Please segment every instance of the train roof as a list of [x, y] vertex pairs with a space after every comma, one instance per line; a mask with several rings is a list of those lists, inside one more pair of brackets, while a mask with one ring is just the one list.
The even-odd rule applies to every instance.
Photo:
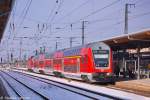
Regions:
[[66, 48], [61, 50], [58, 50], [58, 53], [60, 51], [64, 51], [68, 50], [77, 49], [85, 48], [92, 47], [95, 45], [105, 45], [109, 46], [107, 44], [102, 41], [97, 41], [99, 42], [94, 42], [83, 45], [78, 46], [70, 48]]

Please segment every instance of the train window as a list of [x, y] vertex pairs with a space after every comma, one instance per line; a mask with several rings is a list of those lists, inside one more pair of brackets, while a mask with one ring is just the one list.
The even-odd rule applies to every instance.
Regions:
[[96, 67], [108, 67], [109, 61], [109, 51], [107, 50], [94, 50], [93, 52], [95, 64]]
[[52, 66], [50, 65], [46, 65], [45, 68], [48, 69], [52, 69]]
[[39, 61], [39, 64], [44, 64], [44, 61]]
[[80, 55], [81, 48], [75, 48], [77, 49], [65, 50], [64, 52], [64, 56], [69, 56], [76, 55]]
[[76, 65], [65, 65], [64, 67], [64, 71], [67, 72], [73, 72], [74, 73], [78, 71], [76, 70], [78, 70]]
[[56, 64], [61, 64], [61, 59], [57, 59], [53, 60], [53, 63]]

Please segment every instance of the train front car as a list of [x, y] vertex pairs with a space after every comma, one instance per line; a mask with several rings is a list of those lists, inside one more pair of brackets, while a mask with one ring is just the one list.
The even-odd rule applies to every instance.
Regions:
[[110, 47], [104, 43], [102, 42], [97, 42], [95, 43], [89, 44], [88, 47], [89, 47], [91, 52], [92, 52], [91, 60], [93, 61], [93, 64], [91, 64], [91, 68], [92, 67], [90, 71], [91, 71], [92, 75], [92, 81], [101, 82], [114, 82], [112, 70], [112, 52]]
[[109, 46], [101, 42], [96, 42], [94, 43], [88, 44], [83, 46], [75, 47], [64, 50], [63, 66], [62, 69], [64, 76], [70, 78], [82, 80], [90, 82], [113, 82], [112, 67], [112, 54], [111, 50]]

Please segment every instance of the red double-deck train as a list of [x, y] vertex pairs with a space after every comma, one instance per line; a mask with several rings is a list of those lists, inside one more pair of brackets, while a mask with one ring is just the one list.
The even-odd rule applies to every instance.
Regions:
[[112, 52], [109, 46], [102, 42], [94, 42], [96, 43], [92, 43], [82, 46], [75, 47], [61, 50], [54, 52], [50, 54], [44, 53], [38, 54], [29, 58], [28, 61], [28, 69], [33, 71], [37, 71], [43, 73], [43, 72], [49, 74], [61, 77], [65, 77], [69, 78], [76, 79], [93, 82], [111, 82], [113, 81], [112, 68]]

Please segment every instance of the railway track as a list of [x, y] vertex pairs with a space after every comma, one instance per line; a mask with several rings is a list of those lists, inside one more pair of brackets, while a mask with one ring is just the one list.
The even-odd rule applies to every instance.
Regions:
[[[113, 98], [114, 97], [120, 97], [119, 99], [125, 98], [125, 99], [129, 98], [127, 99], [134, 99], [134, 97], [139, 98], [136, 100], [140, 100], [143, 99], [143, 100], [147, 99], [148, 96], [149, 98], [149, 94], [144, 94], [146, 93], [136, 91], [128, 90], [116, 87], [114, 86], [116, 85], [108, 84], [102, 84], [102, 87], [106, 87], [106, 88], [119, 91], [122, 91], [121, 94], [122, 92], [121, 96], [120, 94], [119, 96], [120, 92], [118, 92], [115, 91], [111, 93], [111, 90], [110, 93]], [[50, 75], [45, 74], [45, 75], [38, 73], [32, 74], [34, 73], [30, 73], [26, 70], [19, 69], [21, 70], [19, 71], [17, 71], [19, 70], [15, 68], [14, 70], [11, 70], [17, 72], [21, 73], [20, 72], [26, 74], [35, 76], [39, 76], [40, 78], [43, 77], [43, 79], [49, 80], [50, 79], [53, 81], [59, 82], [62, 83], [60, 80], [64, 80], [60, 78], [58, 78], [59, 81], [56, 80], [58, 79], [55, 79], [56, 77]], [[80, 81], [76, 81], [75, 79], [75, 81], [66, 79], [64, 81], [65, 84], [69, 82], [71, 82], [71, 86], [73, 81], [73, 83], [82, 83], [84, 84], [86, 82]], [[102, 88], [102, 91], [100, 88], [99, 90], [103, 92], [100, 92], [98, 93], [103, 93], [100, 95], [107, 94], [109, 95], [107, 96], [111, 96], [108, 94], [110, 92], [105, 92], [104, 93]], [[92, 84], [86, 83], [90, 85], [91, 85], [95, 87], [99, 87], [99, 86], [101, 87], [100, 85], [96, 83], [97, 84]], [[75, 86], [80, 87], [79, 85], [72, 85]], [[90, 90], [94, 91], [93, 90], [95, 91], [95, 89], [90, 89]], [[127, 96], [122, 96], [123, 93], [124, 94]], [[51, 77], [51, 78], [48, 78], [48, 76]], [[82, 87], [83, 86], [85, 85], [80, 86]], [[88, 87], [87, 89], [89, 90]], [[54, 77], [54, 79], [52, 78]], [[96, 91], [97, 93], [97, 90]], [[117, 93], [117, 96], [116, 94]], [[115, 95], [112, 95], [113, 94]], [[133, 95], [134, 94], [136, 95]], [[68, 82], [67, 81], [68, 80]]]
[[[123, 98], [114, 97], [112, 96], [100, 93], [86, 89], [70, 85], [59, 82], [52, 80], [47, 79], [36, 76], [23, 73], [19, 72], [14, 72], [12, 71], [8, 73], [4, 72], [2, 72], [12, 77], [21, 76], [21, 77], [26, 79], [28, 78], [30, 80], [35, 80], [40, 82], [43, 83], [53, 86], [58, 87], [56, 88], [60, 88], [66, 91], [79, 95], [83, 97], [89, 98], [87, 99], [90, 100], [98, 100], [102, 99], [109, 100], [122, 100]], [[18, 77], [17, 79], [19, 79]]]
[[43, 78], [33, 75], [25, 74], [26, 73], [16, 72], [15, 70], [15, 73], [13, 72], [14, 74], [18, 75], [17, 74], [24, 76], [22, 77], [28, 77], [32, 79], [38, 80], [38, 81], [46, 83], [60, 88], [74, 93], [87, 97], [93, 100], [100, 100], [102, 98], [108, 98], [105, 100], [123, 100], [123, 98], [119, 98], [119, 97], [112, 96], [105, 94], [97, 92], [82, 88], [74, 86], [67, 84], [52, 80]]
[[[34, 98], [38, 98], [38, 100], [49, 100], [49, 98], [40, 93], [36, 91], [31, 87], [30, 87], [24, 83], [20, 81], [16, 78], [13, 77], [7, 73], [3, 71], [0, 71], [0, 73], [2, 77], [8, 85], [13, 91], [16, 95], [16, 97], [14, 98], [23, 100], [30, 99], [34, 99], [30, 96], [29, 98], [29, 96], [31, 93]], [[22, 89], [26, 89], [24, 90], [28, 91], [28, 95], [27, 93], [22, 91]]]

